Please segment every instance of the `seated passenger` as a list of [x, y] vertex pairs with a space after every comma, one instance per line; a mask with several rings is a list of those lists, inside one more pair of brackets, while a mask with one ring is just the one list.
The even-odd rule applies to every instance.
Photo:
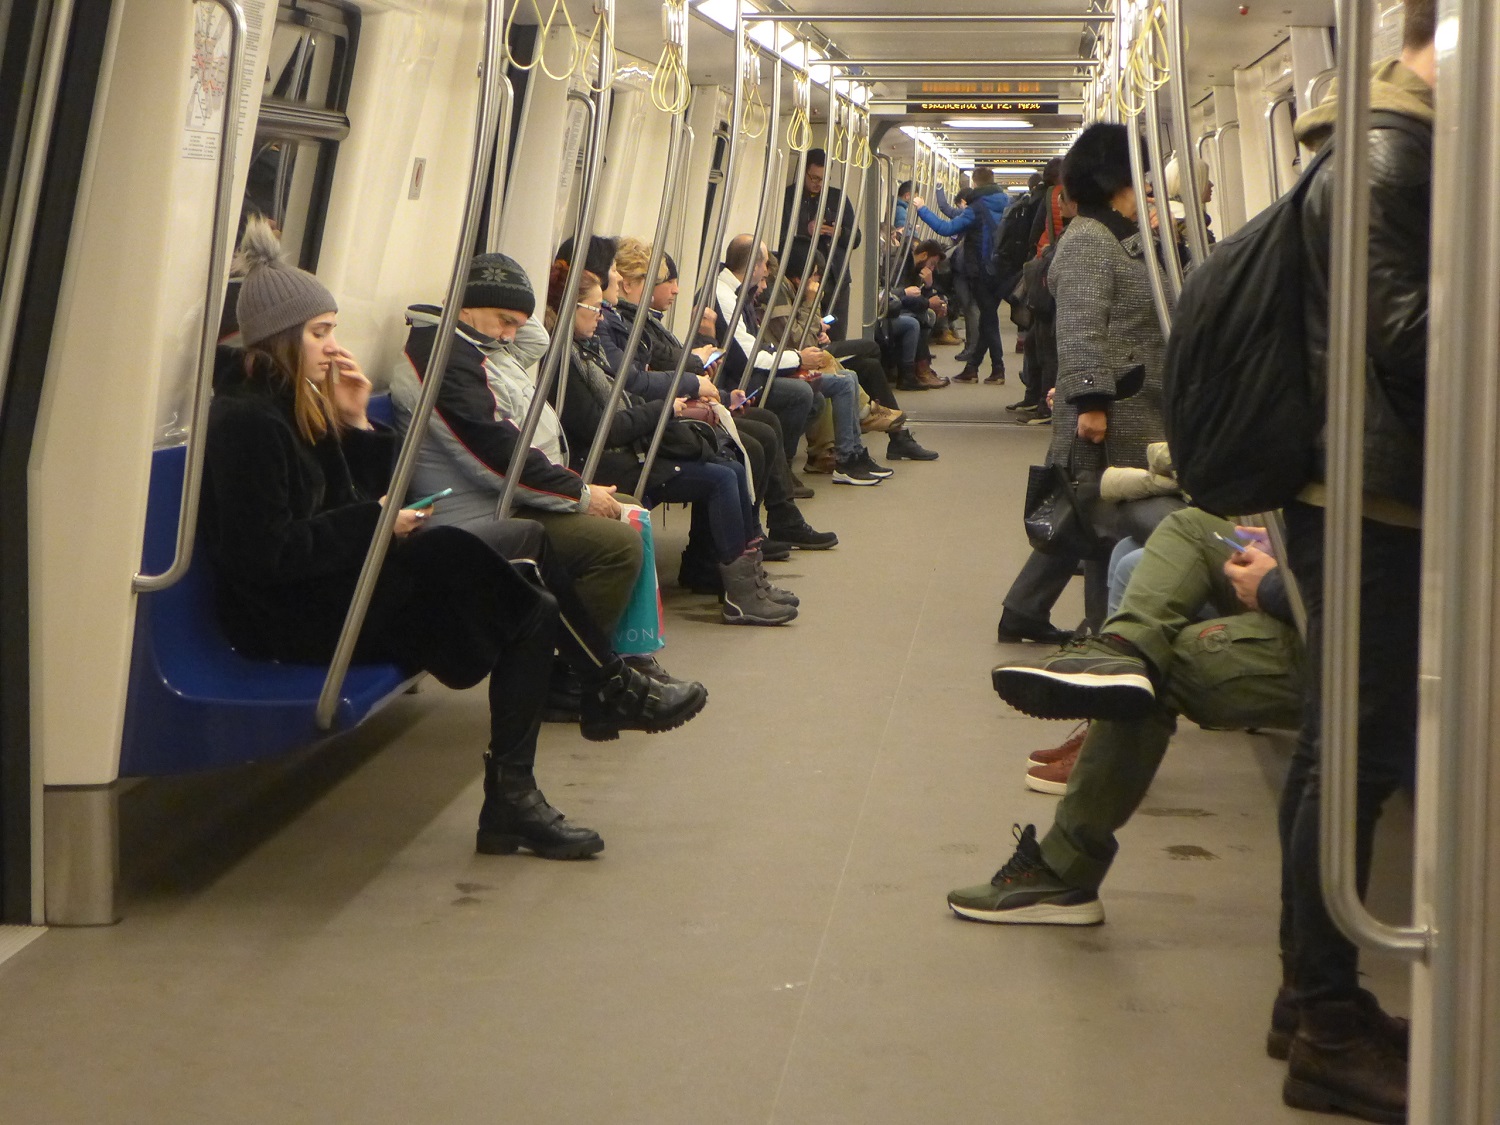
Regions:
[[[1087, 925], [1104, 921], [1098, 892], [1117, 851], [1114, 833], [1128, 821], [1147, 791], [1169, 744], [1179, 712], [1205, 726], [1295, 728], [1302, 708], [1302, 645], [1293, 625], [1285, 585], [1260, 531], [1238, 527], [1198, 509], [1182, 509], [1166, 517], [1151, 536], [1133, 573], [1120, 611], [1108, 620], [1100, 639], [1071, 645], [1044, 659], [999, 665], [992, 674], [995, 689], [1009, 704], [1038, 717], [1092, 719], [1050, 832], [1038, 843], [1035, 826], [1016, 827], [1017, 851], [988, 884], [951, 891], [948, 902], [959, 916], [987, 922]], [[1227, 547], [1217, 535], [1253, 539], [1240, 551]], [[1207, 601], [1224, 616], [1204, 622], [1196, 616]]]
[[[333, 654], [371, 539], [385, 505], [396, 445], [394, 435], [373, 426], [365, 414], [371, 386], [354, 357], [335, 342], [336, 301], [316, 278], [283, 262], [274, 230], [262, 218], [248, 223], [239, 262], [243, 275], [236, 313], [246, 351], [229, 359], [244, 370], [237, 382], [224, 378], [210, 408], [200, 527], [215, 570], [219, 611], [224, 630], [238, 650], [252, 658], [326, 664]], [[538, 790], [533, 770], [540, 713], [550, 678], [554, 645], [584, 680], [582, 730], [588, 739], [612, 739], [625, 729], [660, 731], [680, 725], [700, 710], [706, 697], [700, 685], [655, 685], [616, 656], [547, 554], [546, 536], [534, 522], [491, 520], [483, 534], [430, 525], [427, 511], [401, 510], [354, 656], [429, 672], [450, 687], [466, 688], [489, 676], [491, 734], [477, 842], [479, 852], [508, 855], [523, 848], [543, 858], [580, 858], [603, 850], [597, 832], [568, 823]], [[506, 558], [524, 560], [558, 584], [550, 593], [518, 572]]]
[[[932, 354], [931, 347], [937, 322], [947, 314], [947, 303], [935, 287], [936, 271], [945, 258], [948, 247], [938, 240], [928, 239], [914, 245], [897, 285], [894, 296], [900, 303], [903, 316], [910, 318], [916, 325], [917, 339], [913, 355], [917, 389], [947, 386], [950, 381], [948, 377], [938, 376], [931, 369]], [[911, 381], [903, 356], [900, 379], [903, 386]], [[962, 373], [951, 380], [973, 382], [975, 378], [966, 378]], [[898, 331], [910, 331], [899, 326]]]
[[[706, 557], [718, 568], [723, 588], [722, 618], [728, 624], [779, 625], [797, 617], [795, 596], [770, 584], [762, 566], [761, 539], [744, 465], [730, 456], [722, 456], [715, 428], [704, 422], [683, 423], [689, 400], [680, 397], [671, 404], [676, 419], [669, 421], [642, 500], [649, 506], [665, 501], [692, 503], [690, 546], [699, 545], [693, 557]], [[604, 421], [613, 383], [602, 348], [592, 339], [601, 315], [602, 290], [597, 278], [585, 270], [570, 321], [558, 309], [565, 287], [566, 269], [555, 269], [549, 292], [549, 312], [556, 318], [554, 330], [574, 332], [561, 420], [577, 465], [581, 465], [601, 424], [607, 425], [606, 454], [599, 464], [598, 479], [634, 487], [661, 415], [662, 406], [623, 392], [617, 411]]]
[[[433, 516], [433, 523], [461, 525], [493, 517], [536, 386], [527, 369], [543, 357], [549, 342], [546, 330], [532, 319], [536, 301], [529, 279], [515, 260], [498, 253], [474, 258], [438, 399], [410, 486], [416, 496], [454, 489]], [[549, 410], [544, 414], [526, 458], [515, 497], [516, 511], [543, 524], [555, 549], [576, 581], [579, 595], [600, 628], [611, 636], [628, 604], [643, 561], [641, 537], [620, 519], [621, 508], [610, 486], [584, 487], [580, 477], [564, 465], [556, 416]], [[436, 306], [412, 305], [406, 315], [411, 328], [404, 354], [392, 373], [391, 394], [399, 429], [405, 430], [418, 400], [441, 314]]]
[[[836, 534], [816, 531], [806, 521], [795, 502], [792, 474], [785, 458], [780, 419], [771, 411], [745, 404], [743, 394], [736, 389], [730, 396], [740, 438], [748, 456], [757, 505], [764, 503], [769, 537], [775, 542], [803, 550], [825, 550], [838, 545]], [[663, 255], [642, 331], [639, 360], [647, 370], [674, 372], [684, 347], [662, 321], [679, 293], [676, 265], [669, 255]], [[614, 265], [621, 277], [617, 309], [626, 333], [618, 345], [623, 348], [639, 311], [652, 247], [636, 239], [626, 238], [619, 241]], [[688, 354], [685, 371], [698, 373], [697, 398], [719, 402], [721, 393], [702, 365], [716, 349], [710, 344]], [[718, 586], [717, 569], [703, 568], [711, 586]]]

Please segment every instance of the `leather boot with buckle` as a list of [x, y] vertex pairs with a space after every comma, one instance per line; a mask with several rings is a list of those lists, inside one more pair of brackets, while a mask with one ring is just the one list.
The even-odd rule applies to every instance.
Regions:
[[480, 854], [509, 855], [524, 850], [541, 858], [567, 860], [595, 855], [604, 849], [603, 839], [592, 829], [568, 823], [564, 815], [548, 803], [530, 773], [512, 773], [503, 769], [486, 753], [485, 794], [476, 839], [476, 849]]

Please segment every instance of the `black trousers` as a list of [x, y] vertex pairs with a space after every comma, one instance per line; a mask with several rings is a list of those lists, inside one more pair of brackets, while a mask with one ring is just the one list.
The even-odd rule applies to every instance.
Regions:
[[840, 361], [842, 365], [855, 372], [861, 387], [871, 399], [891, 409], [900, 409], [891, 387], [885, 370], [880, 347], [874, 340], [855, 339], [831, 343], [825, 349]]
[[[1361, 898], [1368, 885], [1375, 828], [1384, 803], [1399, 788], [1415, 788], [1422, 532], [1364, 520], [1362, 524], [1356, 830], [1356, 877]], [[1300, 587], [1308, 615], [1307, 664], [1309, 680], [1302, 731], [1283, 794], [1279, 816], [1283, 861], [1282, 943], [1297, 996], [1302, 1004], [1348, 997], [1358, 989], [1358, 950], [1332, 923], [1323, 901], [1319, 857], [1321, 769], [1321, 665], [1324, 630], [1324, 510], [1295, 502], [1285, 509], [1289, 562]]]

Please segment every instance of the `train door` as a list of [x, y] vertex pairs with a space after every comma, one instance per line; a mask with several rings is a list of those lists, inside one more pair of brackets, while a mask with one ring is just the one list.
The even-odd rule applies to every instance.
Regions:
[[77, 194], [109, 26], [112, 0], [17, 0], [0, 8], [0, 250], [4, 263], [0, 281], [0, 482], [7, 500], [0, 546], [0, 922], [40, 922], [39, 778], [33, 773], [30, 724], [29, 547], [27, 516], [28, 468]]

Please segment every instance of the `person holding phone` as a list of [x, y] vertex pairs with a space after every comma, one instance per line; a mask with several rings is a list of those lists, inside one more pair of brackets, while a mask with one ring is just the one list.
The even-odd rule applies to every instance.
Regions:
[[[283, 262], [276, 234], [264, 218], [250, 220], [236, 265], [243, 274], [236, 311], [244, 348], [222, 356], [220, 386], [209, 410], [200, 531], [215, 572], [219, 619], [236, 650], [254, 659], [325, 663], [332, 657], [369, 545], [386, 505], [399, 502], [388, 493], [397, 439], [366, 416], [371, 385], [354, 356], [336, 342], [337, 302], [315, 276]], [[569, 823], [539, 791], [534, 770], [538, 731], [556, 646], [585, 681], [581, 730], [591, 740], [613, 739], [623, 730], [665, 731], [692, 719], [707, 701], [701, 685], [660, 686], [620, 661], [566, 585], [551, 591], [510, 563], [510, 556], [530, 560], [529, 571], [545, 579], [551, 567], [544, 533], [529, 521], [493, 521], [489, 535], [428, 525], [428, 509], [403, 508], [394, 520], [394, 538], [373, 594], [354, 658], [428, 671], [448, 686], [464, 688], [489, 679], [490, 734], [476, 848], [483, 853], [510, 854], [522, 849], [546, 858], [571, 859], [595, 854], [605, 846], [596, 831]]]
[[[757, 406], [760, 392], [757, 388], [748, 397], [733, 389], [727, 398], [750, 465], [754, 501], [764, 507], [767, 531], [772, 543], [767, 558], [783, 554], [777, 545], [804, 550], [826, 550], [838, 545], [837, 534], [812, 529], [796, 504], [797, 495], [786, 455], [781, 420], [775, 413]], [[641, 343], [648, 367], [674, 370], [685, 346], [668, 329], [663, 320], [679, 294], [678, 270], [671, 256], [663, 254], [656, 283], [647, 297], [645, 279], [652, 247], [636, 238], [620, 239], [614, 263], [622, 278], [619, 311], [628, 327], [639, 313], [644, 297], [648, 311]], [[715, 344], [707, 344], [689, 353], [688, 368], [700, 370], [699, 398], [721, 403], [723, 394], [714, 379], [726, 353]], [[711, 587], [717, 580], [717, 569], [710, 558], [696, 557], [684, 560], [684, 570], [696, 588]]]

